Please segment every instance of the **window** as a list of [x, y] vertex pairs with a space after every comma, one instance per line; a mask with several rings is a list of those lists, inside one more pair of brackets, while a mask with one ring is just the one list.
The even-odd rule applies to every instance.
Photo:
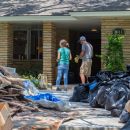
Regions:
[[42, 50], [43, 52], [42, 47], [42, 31], [32, 30], [31, 33], [31, 59], [42, 59]]
[[13, 58], [15, 59], [24, 60], [28, 59], [26, 60], [33, 59], [42, 59], [42, 50], [43, 52], [42, 47], [42, 30], [38, 29], [36, 29], [34, 30], [29, 28], [25, 30], [15, 30], [13, 36]]
[[13, 44], [13, 58], [16, 59], [27, 59], [27, 31], [14, 31], [14, 35], [13, 40], [14, 41]]

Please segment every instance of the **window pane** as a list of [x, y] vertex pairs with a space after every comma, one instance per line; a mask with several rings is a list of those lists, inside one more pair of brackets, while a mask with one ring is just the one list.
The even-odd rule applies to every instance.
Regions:
[[24, 60], [22, 59], [27, 59], [27, 52], [28, 54], [27, 49], [27, 31], [14, 31], [14, 35], [12, 36], [14, 36], [13, 43], [13, 58], [15, 59], [19, 59]]
[[31, 33], [31, 59], [42, 59], [42, 31], [36, 30], [32, 30]]

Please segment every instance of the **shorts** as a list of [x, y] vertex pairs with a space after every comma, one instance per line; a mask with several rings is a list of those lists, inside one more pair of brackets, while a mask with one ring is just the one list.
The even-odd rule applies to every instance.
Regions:
[[91, 72], [92, 60], [88, 61], [82, 61], [82, 63], [80, 69], [80, 74], [83, 74], [88, 77], [91, 75]]

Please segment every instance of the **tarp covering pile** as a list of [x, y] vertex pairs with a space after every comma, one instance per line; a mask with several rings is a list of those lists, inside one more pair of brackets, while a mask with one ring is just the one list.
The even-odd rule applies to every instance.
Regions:
[[91, 107], [97, 108], [99, 107], [104, 108], [107, 110], [111, 111], [111, 115], [116, 117], [120, 117], [120, 122], [127, 122], [130, 118], [130, 113], [126, 108], [125, 106], [128, 100], [129, 102], [130, 98], [130, 75], [129, 71], [125, 72], [119, 72], [113, 73], [109, 71], [99, 71], [95, 77], [94, 81], [90, 82], [92, 83], [87, 83], [83, 85], [81, 84], [75, 86], [73, 94], [71, 98], [70, 97], [70, 101], [75, 102], [87, 102], [89, 103]]
[[48, 108], [55, 109], [61, 111], [69, 111], [70, 109], [70, 103], [68, 102], [63, 101], [60, 99], [56, 97], [50, 93], [41, 92], [35, 87], [33, 83], [28, 80], [27, 80], [23, 82], [24, 84], [24, 90], [23, 95], [24, 93], [24, 98], [30, 100], [35, 103], [38, 104], [43, 107]]

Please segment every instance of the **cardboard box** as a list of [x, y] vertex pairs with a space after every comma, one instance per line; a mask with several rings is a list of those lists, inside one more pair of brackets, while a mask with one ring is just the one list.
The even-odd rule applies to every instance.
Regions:
[[11, 117], [7, 117], [9, 118], [7, 119], [5, 124], [2, 126], [0, 126], [0, 130], [12, 130], [13, 128], [13, 123], [11, 119]]
[[0, 126], [3, 126], [6, 122], [6, 121], [10, 115], [10, 112], [9, 107], [7, 103], [0, 103]]
[[130, 101], [129, 99], [125, 106], [125, 110], [129, 113], [130, 113]]

